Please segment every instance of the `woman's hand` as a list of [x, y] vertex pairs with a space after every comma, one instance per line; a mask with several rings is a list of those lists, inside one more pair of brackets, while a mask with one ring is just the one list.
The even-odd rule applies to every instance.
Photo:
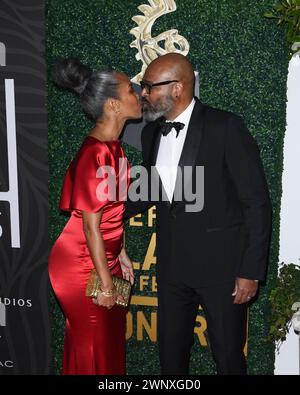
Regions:
[[98, 305], [99, 306], [105, 307], [109, 309], [111, 309], [115, 304], [117, 296], [116, 291], [114, 290], [111, 296], [106, 296], [101, 293], [103, 292], [98, 292], [97, 298], [94, 298], [93, 300], [94, 304]]
[[95, 297], [93, 300], [94, 304], [98, 305], [99, 306], [106, 307], [107, 309], [111, 309], [116, 303], [117, 299], [124, 303], [125, 301], [122, 295], [117, 292], [117, 290], [114, 290], [112, 296], [106, 296], [102, 294], [104, 293], [99, 292], [96, 299]]
[[119, 257], [123, 278], [127, 280], [132, 284], [133, 286], [134, 282], [133, 263], [127, 254], [125, 248], [123, 247], [119, 255]]

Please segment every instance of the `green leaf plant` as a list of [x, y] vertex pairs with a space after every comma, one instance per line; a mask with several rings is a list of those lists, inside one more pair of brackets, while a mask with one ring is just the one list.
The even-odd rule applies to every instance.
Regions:
[[274, 6], [272, 12], [265, 13], [264, 16], [268, 18], [276, 19], [279, 26], [281, 24], [287, 26], [286, 37], [288, 42], [290, 46], [290, 50], [289, 54], [291, 59], [296, 54], [300, 55], [300, 0], [284, 0]]
[[275, 288], [271, 291], [269, 301], [270, 299], [272, 313], [271, 314], [271, 322], [269, 334], [269, 340], [276, 341], [276, 347], [278, 351], [281, 345], [285, 341], [291, 327], [291, 320], [294, 313], [291, 306], [296, 302], [300, 302], [300, 266], [291, 263], [282, 266], [279, 272]]

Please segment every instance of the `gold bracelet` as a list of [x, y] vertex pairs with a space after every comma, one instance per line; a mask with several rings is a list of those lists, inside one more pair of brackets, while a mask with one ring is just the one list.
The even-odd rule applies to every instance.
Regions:
[[105, 296], [106, 297], [110, 297], [114, 295], [115, 291], [115, 289], [112, 289], [110, 290], [105, 291], [101, 290], [99, 291], [101, 295]]

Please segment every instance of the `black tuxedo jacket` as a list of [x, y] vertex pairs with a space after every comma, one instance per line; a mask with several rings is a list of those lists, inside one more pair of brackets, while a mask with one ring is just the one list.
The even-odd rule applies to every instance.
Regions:
[[[187, 184], [195, 189], [197, 178], [196, 166], [204, 166], [204, 201], [203, 210], [196, 212], [187, 212], [186, 207], [191, 203], [186, 200], [183, 193], [183, 200], [170, 202], [162, 200], [156, 201], [126, 201], [125, 219], [144, 211], [156, 203], [157, 253], [157, 279], [160, 283], [164, 278], [170, 280], [181, 280], [193, 287], [211, 286], [234, 281], [236, 276], [249, 279], [264, 280], [266, 271], [271, 225], [271, 207], [266, 180], [257, 145], [241, 118], [231, 113], [215, 109], [205, 105], [195, 98], [196, 102], [191, 117], [184, 145], [178, 166], [183, 170], [183, 166], [190, 166], [193, 172], [181, 182], [177, 177], [174, 195], [180, 194], [183, 185]], [[161, 136], [157, 120], [146, 125], [142, 133], [142, 152], [144, 165], [150, 173], [151, 166], [155, 166]], [[161, 181], [153, 177], [151, 187], [161, 189]]]

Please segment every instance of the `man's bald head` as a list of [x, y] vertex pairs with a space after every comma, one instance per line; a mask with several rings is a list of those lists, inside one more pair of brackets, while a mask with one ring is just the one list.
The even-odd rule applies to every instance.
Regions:
[[194, 80], [195, 80], [193, 68], [190, 62], [185, 56], [175, 53], [169, 53], [154, 60], [147, 68], [143, 78], [144, 84], [141, 92], [143, 111], [143, 116], [147, 123], [155, 120], [162, 116], [169, 120], [173, 120], [186, 109], [193, 99], [194, 93]]
[[189, 60], [184, 56], [180, 54], [176, 53], [168, 53], [157, 58], [151, 62], [146, 71], [147, 79], [154, 81], [150, 76], [155, 75], [155, 82], [157, 82], [157, 76], [159, 76], [160, 80], [178, 80], [183, 84], [185, 93], [192, 97], [194, 93], [194, 83], [195, 79], [193, 67]]

